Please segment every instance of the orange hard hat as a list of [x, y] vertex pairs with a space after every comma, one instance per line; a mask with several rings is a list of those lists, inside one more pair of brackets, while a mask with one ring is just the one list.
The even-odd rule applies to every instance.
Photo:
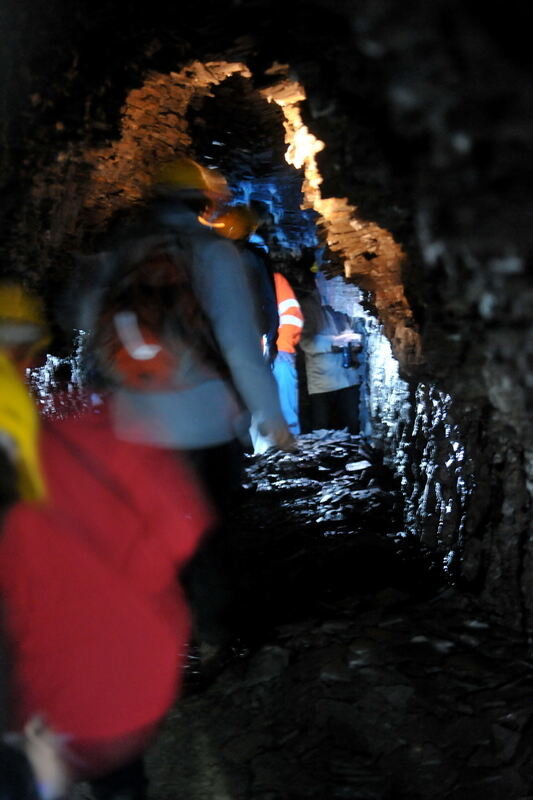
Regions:
[[257, 229], [260, 219], [258, 214], [248, 206], [244, 205], [236, 205], [231, 207], [224, 213], [216, 218], [215, 225], [217, 232], [226, 238], [234, 240], [246, 239]]

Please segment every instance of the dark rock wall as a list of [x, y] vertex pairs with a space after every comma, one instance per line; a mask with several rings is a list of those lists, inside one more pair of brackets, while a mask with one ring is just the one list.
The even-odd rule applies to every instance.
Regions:
[[[411, 373], [412, 412], [408, 423], [390, 427], [379, 401], [376, 406], [387, 451], [397, 459], [407, 498], [407, 526], [440, 552], [447, 569], [511, 625], [531, 627], [531, 451], [532, 447], [531, 306], [532, 285], [528, 272], [531, 250], [531, 127], [533, 106], [530, 73], [516, 25], [525, 24], [527, 13], [515, 5], [480, 14], [473, 3], [362, 3], [341, 5], [350, 23], [350, 43], [340, 41], [328, 94], [329, 112], [322, 114], [324, 89], [311, 80], [306, 86], [311, 129], [328, 144], [318, 160], [324, 178], [323, 194], [345, 192], [363, 217], [372, 218], [392, 232], [409, 254], [403, 271], [406, 293], [421, 335], [423, 363]], [[384, 381], [384, 397], [391, 399], [393, 409], [404, 401], [391, 397]], [[402, 347], [392, 342], [402, 363]]]
[[[316, 158], [323, 177], [322, 198], [344, 199], [357, 210], [357, 219], [390, 233], [405, 253], [389, 287], [386, 267], [377, 271], [373, 253], [358, 255], [356, 274], [384, 328], [408, 386], [397, 382], [393, 367], [377, 367], [370, 382], [375, 437], [398, 466], [407, 499], [407, 526], [438, 552], [454, 578], [512, 625], [533, 627], [533, 533], [529, 516], [533, 478], [533, 346], [532, 323], [533, 287], [528, 272], [533, 246], [530, 187], [533, 170], [533, 92], [530, 70], [519, 33], [529, 25], [528, 10], [514, 2], [479, 12], [475, 3], [456, 0], [398, 3], [374, 0], [309, 0], [290, 4], [257, 0], [176, 9], [172, 4], [53, 2], [3, 4], [0, 137], [2, 143], [0, 220], [2, 269], [15, 269], [46, 288], [67, 269], [66, 251], [76, 249], [98, 229], [99, 220], [124, 199], [116, 187], [124, 182], [126, 157], [118, 155], [122, 107], [130, 102], [130, 134], [148, 108], [146, 95], [157, 85], [168, 98], [182, 86], [182, 104], [167, 103], [164, 131], [156, 127], [159, 100], [154, 95], [152, 136], [148, 150], [130, 149], [130, 168], [143, 167], [139, 185], [130, 184], [131, 198], [149, 178], [151, 163], [177, 146], [192, 147], [181, 120], [192, 102], [200, 102], [224, 75], [200, 75], [202, 63], [243, 63], [258, 90], [273, 80], [264, 73], [276, 61], [289, 64], [290, 75], [305, 87], [304, 122], [327, 146]], [[377, 327], [372, 352], [383, 350]], [[116, 167], [115, 188], [107, 178]]]

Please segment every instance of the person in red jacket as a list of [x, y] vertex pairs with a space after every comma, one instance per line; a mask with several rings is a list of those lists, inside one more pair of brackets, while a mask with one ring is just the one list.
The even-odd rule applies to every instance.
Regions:
[[[7, 514], [0, 539], [0, 588], [15, 677], [18, 689], [11, 732], [19, 737], [31, 762], [31, 742], [52, 741], [70, 779], [95, 779], [96, 797], [144, 798], [144, 779], [138, 761], [179, 691], [190, 629], [190, 613], [178, 577], [211, 522], [211, 513], [189, 472], [173, 453], [158, 448], [120, 441], [114, 435], [105, 405], [98, 412], [62, 421], [43, 421], [40, 452], [48, 495], [45, 503], [18, 502]], [[41, 797], [54, 797], [54, 792], [37, 769], [37, 780]]]

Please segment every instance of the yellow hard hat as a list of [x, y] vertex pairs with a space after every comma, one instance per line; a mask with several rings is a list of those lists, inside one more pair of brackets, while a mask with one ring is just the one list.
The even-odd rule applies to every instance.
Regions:
[[25, 289], [20, 284], [8, 282], [0, 285], [0, 345], [7, 345], [25, 343], [44, 345], [49, 339], [48, 329], [43, 307], [39, 298]]
[[44, 498], [46, 493], [38, 455], [38, 415], [26, 387], [14, 365], [6, 354], [0, 350], [0, 430], [14, 445], [14, 460], [18, 477], [18, 486], [20, 498], [26, 500], [36, 500]]
[[226, 238], [233, 240], [247, 239], [257, 228], [260, 220], [258, 215], [254, 210], [247, 206], [243, 205], [237, 205], [230, 208], [223, 214], [216, 218], [214, 226], [219, 233]]
[[175, 191], [201, 193], [214, 198], [229, 198], [230, 194], [226, 181], [222, 174], [216, 169], [207, 169], [192, 159], [185, 157], [180, 157], [160, 167], [154, 177], [154, 183], [156, 187], [168, 188]]

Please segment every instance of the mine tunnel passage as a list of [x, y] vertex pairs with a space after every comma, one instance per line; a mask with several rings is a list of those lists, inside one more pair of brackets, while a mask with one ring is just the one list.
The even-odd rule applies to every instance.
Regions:
[[[124, 213], [140, 196], [160, 163], [183, 151], [192, 152], [208, 167], [218, 167], [228, 179], [234, 203], [256, 202], [267, 208], [272, 222], [263, 234], [273, 267], [298, 283], [302, 274], [302, 253], [307, 250], [320, 252], [323, 301], [335, 311], [347, 314], [365, 330], [365, 355], [360, 366], [361, 419], [366, 435], [381, 439], [386, 426], [390, 432], [405, 415], [401, 407], [407, 405], [407, 385], [400, 380], [398, 362], [407, 373], [420, 361], [420, 349], [411, 313], [403, 291], [401, 273], [406, 256], [388, 231], [358, 216], [357, 209], [342, 198], [322, 197], [316, 155], [325, 147], [304, 125], [300, 107], [305, 98], [304, 88], [288, 76], [290, 68], [277, 65], [269, 71], [264, 89], [255, 88], [252, 75], [244, 64], [227, 62], [193, 63], [175, 74], [151, 74], [140, 88], [131, 90], [122, 109], [120, 138], [110, 144], [76, 154], [66, 153], [34, 181], [33, 202], [37, 213], [45, 204], [51, 217], [48, 235], [49, 253], [41, 253], [41, 263], [63, 260], [65, 248], [93, 252], [99, 234], [117, 214]], [[57, 192], [63, 178], [73, 191]], [[342, 277], [351, 285], [344, 288]]]
[[299, 436], [299, 452], [290, 455], [272, 451], [248, 458], [243, 494], [231, 517], [231, 540], [237, 591], [236, 635], [231, 644], [206, 663], [199, 648], [193, 646], [188, 666], [185, 694], [168, 720], [148, 759], [154, 798], [165, 798], [169, 790], [186, 793], [196, 800], [226, 796], [252, 800], [264, 796], [289, 798], [370, 797], [386, 800], [408, 797], [471, 797], [472, 785], [529, 786], [530, 771], [519, 753], [531, 747], [531, 732], [519, 726], [524, 717], [524, 699], [532, 697], [531, 665], [520, 639], [490, 622], [474, 603], [452, 590], [434, 559], [402, 528], [402, 499], [394, 476], [363, 438], [340, 431], [319, 431]]
[[[235, 512], [235, 545], [244, 597], [261, 620], [255, 640], [243, 620], [242, 645], [206, 686], [194, 678], [150, 759], [154, 800], [305, 800], [425, 800], [530, 800], [533, 729], [530, 649], [533, 632], [533, 342], [531, 310], [533, 87], [527, 49], [520, 42], [531, 4], [484, 5], [456, 0], [394, 4], [377, 0], [233, 0], [201, 3], [3, 2], [0, 14], [3, 39], [0, 85], [2, 265], [45, 293], [50, 307], [79, 260], [90, 277], [94, 256], [111, 221], [140, 200], [160, 164], [182, 153], [223, 170], [237, 203], [265, 203], [273, 220], [267, 244], [279, 270], [297, 284], [303, 248], [322, 250], [325, 282], [338, 312], [358, 317], [366, 339], [360, 378], [361, 439], [314, 439], [305, 425], [300, 452], [287, 456], [271, 452], [247, 460], [248, 480]], [[74, 347], [59, 333], [45, 368], [30, 378], [45, 414], [52, 412], [51, 388], [66, 388], [65, 407], [79, 407], [84, 336], [76, 333]], [[309, 422], [308, 397], [301, 385], [302, 422]]]
[[[194, 62], [175, 74], [153, 73], [127, 96], [122, 112], [120, 138], [97, 148], [65, 152], [35, 178], [31, 203], [49, 222], [45, 244], [38, 245], [43, 269], [64, 249], [88, 251], [113, 216], [138, 200], [160, 162], [184, 152], [225, 172], [236, 202], [259, 201], [268, 207], [273, 223], [266, 243], [278, 269], [298, 281], [302, 249], [322, 249], [328, 305], [361, 321], [366, 341], [360, 376], [360, 438], [337, 432], [305, 432], [296, 455], [272, 453], [251, 458], [240, 506], [235, 509], [233, 540], [243, 609], [240, 638], [217, 664], [206, 685], [190, 660], [188, 693], [150, 757], [156, 799], [168, 797], [169, 787], [192, 798], [349, 797], [471, 797], [470, 787], [513, 785], [516, 797], [527, 796], [531, 727], [522, 699], [531, 695], [530, 663], [517, 638], [495, 626], [468, 594], [463, 596], [445, 581], [456, 577], [468, 530], [467, 511], [476, 486], [468, 448], [476, 434], [462, 423], [452, 397], [434, 382], [406, 382], [422, 358], [416, 324], [404, 293], [402, 275], [408, 267], [405, 253], [389, 232], [361, 216], [346, 198], [323, 197], [316, 155], [328, 153], [301, 119], [305, 90], [278, 64], [257, 90], [248, 69], [237, 62]], [[77, 354], [51, 359], [31, 377], [45, 411], [57, 367], [70, 366], [72, 398], [82, 377]], [[486, 571], [477, 530], [466, 564], [474, 583]]]

